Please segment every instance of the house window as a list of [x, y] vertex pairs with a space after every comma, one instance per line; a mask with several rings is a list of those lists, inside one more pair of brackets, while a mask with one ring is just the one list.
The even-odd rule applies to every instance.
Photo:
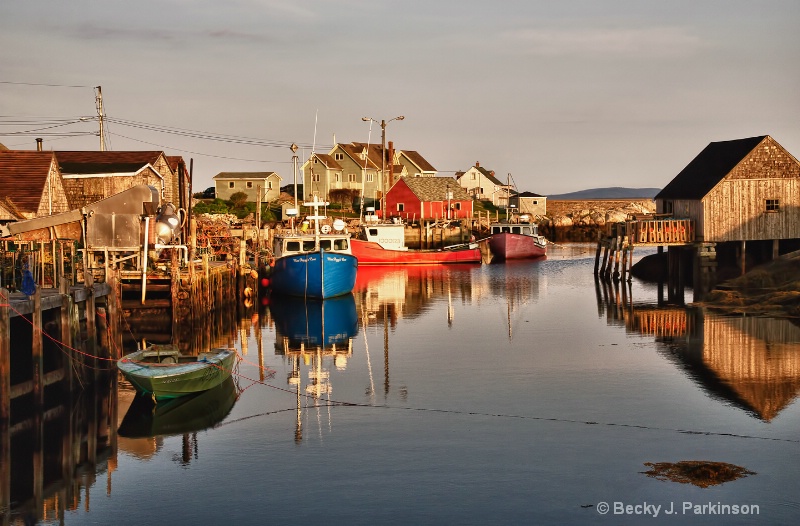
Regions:
[[397, 203], [397, 211], [399, 212], [403, 212], [404, 210], [404, 203]]
[[533, 200], [533, 205], [538, 205], [538, 201], [537, 200]]
[[229, 189], [233, 189], [235, 186], [235, 182], [232, 182], [232, 181], [228, 183], [229, 185]]
[[352, 174], [348, 174], [348, 182], [356, 182], [356, 174], [350, 173]]
[[340, 174], [338, 173], [336, 173], [334, 177], [335, 182], [340, 182]]
[[320, 174], [316, 173], [312, 173], [312, 182], [319, 182], [320, 180]]
[[318, 158], [315, 157], [314, 160], [314, 164], [318, 164], [319, 162]]
[[336, 161], [340, 161], [344, 159], [344, 154], [342, 153], [336, 153], [334, 154], [334, 158]]
[[374, 174], [370, 173], [369, 172], [366, 176], [366, 182], [374, 182]]
[[769, 212], [778, 212], [780, 209], [780, 200], [778, 199], [767, 199], [766, 202], [766, 211]]
[[253, 188], [253, 182], [251, 181], [247, 181], [246, 184], [246, 188], [251, 189]]
[[461, 210], [461, 204], [460, 202], [456, 202], [455, 205], [455, 209], [457, 210]]
[[674, 212], [674, 205], [673, 201], [664, 201], [664, 213], [671, 214]]
[[471, 179], [474, 180], [478, 179], [477, 178], [477, 174], [473, 172], [471, 175]]
[[268, 190], [274, 189], [273, 188], [273, 183], [274, 182], [270, 181], [267, 184], [267, 186]]

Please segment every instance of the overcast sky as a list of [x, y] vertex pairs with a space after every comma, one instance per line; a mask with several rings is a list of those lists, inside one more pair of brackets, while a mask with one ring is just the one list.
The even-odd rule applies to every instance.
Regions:
[[99, 137], [50, 135], [97, 131], [96, 120], [42, 129], [71, 119], [96, 116], [94, 87], [101, 85], [111, 150], [160, 150], [194, 160], [195, 189], [207, 187], [219, 171], [273, 171], [292, 182], [290, 143], [302, 144], [301, 156], [328, 151], [335, 140], [381, 143], [380, 127], [361, 121], [362, 116], [388, 120], [403, 114], [406, 119], [387, 124], [387, 138], [399, 149], [417, 150], [444, 176], [479, 162], [503, 181], [510, 172], [520, 190], [548, 194], [605, 186], [662, 187], [710, 142], [769, 134], [795, 156], [800, 157], [800, 0], [659, 0], [514, 1], [248, 0], [124, 0], [49, 2], [38, 0], [4, 0], [0, 9], [0, 142], [11, 148], [35, 149], [35, 136], [43, 136], [46, 150], [99, 149]]

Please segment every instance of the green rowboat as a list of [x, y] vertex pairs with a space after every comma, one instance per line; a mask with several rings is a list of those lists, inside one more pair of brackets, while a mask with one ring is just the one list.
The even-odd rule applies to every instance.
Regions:
[[231, 376], [236, 354], [234, 349], [216, 348], [195, 356], [185, 356], [173, 345], [152, 345], [143, 350], [136, 351], [125, 356], [117, 362], [118, 369], [140, 394], [154, 397], [156, 401], [175, 398], [208, 390], [220, 384]]

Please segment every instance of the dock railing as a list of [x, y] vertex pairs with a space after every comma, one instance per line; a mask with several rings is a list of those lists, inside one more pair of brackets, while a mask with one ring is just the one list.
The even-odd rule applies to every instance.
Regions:
[[658, 219], [644, 219], [638, 218], [619, 223], [612, 223], [607, 226], [607, 237], [627, 237], [631, 244], [649, 244], [654, 245], [685, 244], [695, 242], [695, 229], [694, 220], [666, 218]]

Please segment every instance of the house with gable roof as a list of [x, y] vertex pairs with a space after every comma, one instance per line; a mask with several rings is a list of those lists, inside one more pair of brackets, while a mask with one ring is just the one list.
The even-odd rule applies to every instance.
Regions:
[[63, 186], [58, 164], [53, 152], [10, 150], [0, 152], [0, 221], [15, 221], [47, 216], [64, 212], [70, 210]]
[[398, 180], [387, 194], [386, 199], [388, 215], [409, 221], [429, 219], [457, 219], [473, 217], [473, 200], [459, 184], [452, 177], [405, 177]]
[[173, 171], [167, 156], [161, 151], [56, 151], [55, 153], [63, 179], [65, 192], [71, 209], [75, 209], [111, 196], [140, 184], [152, 185], [159, 190], [162, 200], [181, 206], [177, 173]]
[[279, 198], [282, 178], [275, 172], [221, 172], [213, 177], [215, 185], [215, 196], [226, 201], [235, 193], [242, 192], [246, 194], [248, 202], [257, 202], [259, 198], [259, 189], [261, 194], [260, 202], [267, 202]]
[[[332, 190], [349, 189], [363, 196], [365, 205], [379, 207], [385, 188], [390, 188], [398, 180], [405, 177], [431, 177], [436, 175], [435, 169], [416, 151], [394, 150], [391, 141], [385, 152], [386, 156], [382, 160], [382, 146], [378, 144], [370, 144], [359, 142], [337, 143], [328, 154], [314, 154], [302, 165], [303, 198], [308, 200], [315, 196], [325, 200]], [[385, 181], [380, 177], [382, 167], [386, 174]]]
[[767, 135], [741, 139], [710, 143], [666, 186], [655, 197], [657, 212], [671, 214], [677, 218], [695, 220], [695, 239], [707, 242], [721, 242], [772, 241], [774, 255], [778, 253], [780, 240], [800, 239], [800, 162], [771, 137]]
[[509, 199], [512, 194], [512, 186], [501, 182], [495, 176], [495, 172], [482, 167], [478, 161], [475, 165], [465, 172], [456, 172], [456, 179], [461, 187], [465, 189], [468, 194], [477, 200], [487, 200], [491, 201], [493, 205], [504, 208], [509, 205]]

